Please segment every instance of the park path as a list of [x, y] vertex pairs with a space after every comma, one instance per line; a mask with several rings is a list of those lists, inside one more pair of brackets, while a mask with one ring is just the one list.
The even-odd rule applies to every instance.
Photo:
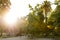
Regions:
[[27, 37], [23, 36], [21, 37], [17, 37], [5, 38], [0, 38], [0, 40], [60, 40], [60, 39], [56, 39], [46, 38], [40, 38], [28, 39]]

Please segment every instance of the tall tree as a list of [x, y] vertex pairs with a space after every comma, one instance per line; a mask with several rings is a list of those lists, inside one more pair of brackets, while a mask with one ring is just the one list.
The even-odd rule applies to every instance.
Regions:
[[57, 35], [60, 36], [60, 30], [59, 32], [60, 28], [60, 10], [59, 12], [60, 8], [60, 5], [57, 5], [56, 9], [52, 12], [48, 20], [48, 24], [51, 26], [53, 30], [51, 30], [55, 32], [54, 35], [55, 33], [57, 37]]
[[32, 13], [31, 11], [28, 15], [28, 19], [26, 20], [28, 20], [28, 24], [27, 29], [28, 34], [31, 34], [33, 36], [39, 36], [43, 37], [47, 34], [45, 33], [48, 32], [48, 28], [47, 28], [45, 23], [44, 22], [44, 18], [43, 11], [40, 4], [37, 4], [33, 9], [32, 6], [29, 5], [30, 9], [32, 9]]
[[51, 10], [51, 6], [50, 1], [45, 0], [42, 5], [41, 7], [43, 10], [43, 11], [45, 18], [45, 22], [47, 26], [47, 18], [48, 14], [47, 16], [48, 12], [52, 11]]
[[[2, 15], [4, 15], [10, 8], [10, 4], [11, 6], [10, 0], [0, 0], [0, 21], [2, 20]], [[2, 27], [1, 23], [3, 22], [0, 22], [0, 27], [1, 33], [1, 37], [2, 35]]]
[[0, 0], [0, 15], [4, 14], [4, 13], [10, 9], [10, 4], [11, 6], [10, 0]]
[[57, 5], [60, 5], [60, 0], [55, 0], [55, 4]]
[[[49, 34], [48, 26], [47, 25], [47, 21], [48, 17], [47, 17], [49, 12], [51, 12], [52, 8], [51, 10], [51, 6], [50, 1], [45, 0], [42, 4], [41, 9], [43, 10], [44, 18], [46, 29], [47, 29], [45, 33], [46, 33], [45, 37], [46, 36], [49, 36], [47, 34]], [[47, 30], [48, 30], [48, 31], [47, 32]]]

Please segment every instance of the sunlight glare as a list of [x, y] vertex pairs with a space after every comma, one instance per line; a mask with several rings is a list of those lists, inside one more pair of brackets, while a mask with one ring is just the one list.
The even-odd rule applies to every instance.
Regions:
[[17, 20], [15, 15], [14, 14], [10, 14], [10, 12], [4, 16], [4, 20], [7, 24], [11, 24], [10, 25], [15, 23]]

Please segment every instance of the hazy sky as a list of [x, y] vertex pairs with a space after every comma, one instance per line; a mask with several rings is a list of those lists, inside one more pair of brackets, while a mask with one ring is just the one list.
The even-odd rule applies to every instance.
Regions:
[[[29, 12], [28, 4], [30, 4], [34, 7], [37, 3], [41, 3], [45, 0], [11, 0], [12, 6], [12, 10], [15, 10], [12, 12], [16, 13], [20, 16], [24, 16], [28, 14]], [[48, 0], [52, 2], [55, 0]], [[54, 4], [52, 7], [54, 8]], [[20, 14], [21, 15], [19, 15], [19, 14]]]

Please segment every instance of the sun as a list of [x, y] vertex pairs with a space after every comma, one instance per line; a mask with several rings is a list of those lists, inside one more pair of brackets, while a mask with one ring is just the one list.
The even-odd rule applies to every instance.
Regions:
[[16, 16], [12, 14], [10, 14], [10, 11], [9, 13], [5, 15], [3, 19], [4, 19], [5, 23], [11, 25], [15, 23], [16, 23], [17, 19], [17, 16]]

